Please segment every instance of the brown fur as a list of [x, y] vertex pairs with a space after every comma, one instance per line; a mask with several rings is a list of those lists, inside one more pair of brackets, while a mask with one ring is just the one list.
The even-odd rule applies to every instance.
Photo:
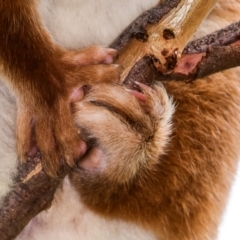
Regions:
[[[139, 146], [134, 136], [129, 138], [129, 132], [134, 130], [146, 137], [146, 131], [152, 133], [145, 115], [139, 118], [133, 115], [138, 113], [136, 103], [131, 104], [126, 94], [120, 93], [127, 99], [113, 102], [106, 97], [110, 92], [114, 94], [116, 86], [107, 88], [104, 93], [93, 88], [93, 96], [88, 97], [79, 104], [77, 109], [82, 116], [85, 111], [86, 119], [91, 119], [86, 123], [83, 117], [76, 119], [77, 125], [86, 129], [92, 138], [96, 138], [96, 148], [103, 148], [104, 155], [100, 155], [101, 159], [108, 155], [107, 151], [112, 152], [111, 158], [107, 159], [106, 163], [98, 169], [82, 169], [82, 165], [72, 173], [71, 179], [76, 189], [80, 192], [81, 198], [88, 207], [107, 217], [119, 218], [139, 223], [153, 231], [159, 239], [176, 240], [203, 240], [216, 237], [218, 226], [239, 156], [240, 142], [240, 83], [233, 73], [227, 72], [219, 78], [220, 74], [191, 83], [179, 82], [164, 82], [164, 86], [169, 94], [173, 97], [176, 104], [176, 110], [173, 116], [173, 130], [168, 144], [165, 138], [160, 138], [159, 142], [144, 139], [140, 148], [145, 145], [145, 149], [141, 150], [132, 156], [134, 147]], [[98, 132], [94, 127], [100, 120], [96, 117], [89, 118], [90, 114], [93, 107], [95, 113], [101, 110], [109, 121]], [[154, 149], [159, 152], [159, 157], [155, 158], [153, 154], [154, 148], [159, 146], [161, 141], [168, 145], [164, 149]], [[153, 116], [155, 111], [153, 107], [150, 116], [150, 126], [158, 121]], [[117, 112], [124, 111], [120, 117], [120, 122], [111, 111]], [[117, 130], [119, 139], [117, 152], [114, 140]], [[104, 148], [107, 143], [102, 144], [104, 138], [109, 139], [109, 144], [105, 152]], [[142, 129], [135, 128], [142, 119]], [[155, 101], [152, 95], [148, 104], [154, 105], [151, 101]], [[143, 153], [151, 153], [144, 155], [145, 161], [140, 159]], [[129, 127], [128, 123], [140, 118]], [[92, 101], [98, 101], [102, 104], [92, 104]], [[163, 92], [158, 92], [158, 96], [164, 96]]]
[[[234, 175], [239, 154], [240, 122], [240, 85], [238, 72], [227, 71], [192, 83], [176, 82], [163, 82], [164, 86], [169, 94], [173, 97], [176, 108], [172, 118], [172, 134], [167, 120], [167, 133], [155, 131], [157, 126], [162, 128], [161, 121], [168, 108], [161, 112], [169, 101], [161, 87], [155, 86], [156, 94], [144, 93], [148, 96], [146, 105], [150, 106], [148, 112], [128, 93], [118, 86], [105, 86], [104, 91], [99, 91], [104, 85], [93, 86], [80, 103], [76, 105], [76, 110], [82, 115], [106, 113], [109, 120], [100, 128], [94, 129], [99, 122], [98, 118], [87, 119], [76, 116], [75, 124], [86, 132], [81, 132], [83, 137], [91, 140], [95, 145], [93, 154], [100, 154], [100, 161], [93, 162], [90, 152], [79, 164], [79, 168], [72, 173], [71, 179], [85, 204], [94, 211], [108, 218], [118, 218], [137, 223], [151, 230], [160, 240], [202, 240], [215, 238], [232, 179]], [[36, 19], [33, 4], [19, 0], [0, 1], [0, 7], [0, 43], [0, 58], [4, 73], [9, 77], [14, 89], [18, 94], [19, 116], [19, 135], [24, 139], [19, 139], [21, 155], [25, 155], [29, 148], [30, 133], [23, 132], [29, 128], [31, 117], [35, 120], [37, 146], [42, 153], [45, 165], [49, 173], [55, 174], [56, 166], [46, 158], [57, 159], [63, 154], [70, 164], [71, 155], [75, 155], [76, 144], [78, 138], [69, 119], [70, 112], [68, 108], [69, 98], [74, 87], [80, 84], [74, 80], [87, 78], [101, 80], [102, 75], [107, 82], [116, 78], [116, 67], [106, 66], [110, 72], [109, 79], [104, 76], [103, 66], [84, 66], [79, 68], [79, 64], [87, 64], [85, 58], [75, 60], [75, 53], [69, 53], [56, 47], [47, 36]], [[114, 138], [118, 139], [117, 150], [105, 146], [105, 140], [111, 146]], [[121, 92], [122, 100], [115, 99], [114, 90]], [[23, 79], [17, 83], [15, 79], [20, 75]], [[156, 145], [155, 133], [160, 134]], [[133, 148], [138, 156], [131, 156]], [[94, 55], [90, 54], [90, 64]], [[62, 126], [69, 131], [63, 132]], [[14, 21], [17, 15], [20, 21]], [[170, 120], [171, 114], [167, 117], [164, 119]], [[53, 137], [46, 140], [48, 134]], [[26, 33], [22, 26], [29, 30]], [[141, 151], [137, 149], [140, 143]], [[56, 147], [55, 136], [58, 140]], [[121, 132], [121, 136], [115, 134]], [[42, 127], [48, 129], [43, 131]]]
[[94, 65], [97, 64], [107, 64], [112, 62], [116, 52], [112, 50], [99, 47], [92, 47], [76, 52], [70, 52], [55, 45], [47, 34], [40, 21], [36, 8], [36, 1], [8, 0], [10, 1], [0, 0], [0, 58], [1, 72], [8, 77], [9, 82], [16, 94], [18, 107], [17, 126], [18, 154], [23, 159], [35, 153], [34, 147], [36, 145], [41, 154], [44, 168], [51, 175], [55, 176], [59, 165], [63, 159], [72, 167], [74, 159], [85, 152], [85, 146], [78, 136], [71, 119], [70, 107], [71, 95], [76, 88], [86, 83], [103, 82], [112, 82], [118, 79], [118, 65]]
[[[128, 175], [128, 180], [116, 181], [116, 176], [121, 176], [122, 168], [122, 154], [127, 155], [126, 151], [135, 144], [133, 140], [126, 138], [119, 143], [118, 156], [110, 160], [120, 167], [115, 169], [111, 175], [106, 174], [107, 170], [103, 168], [98, 171], [83, 169], [80, 162], [80, 168], [75, 170], [72, 174], [71, 179], [75, 187], [79, 192], [82, 200], [89, 208], [107, 218], [122, 219], [140, 224], [146, 228], [152, 230], [159, 240], [201, 240], [216, 239], [217, 231], [236, 169], [240, 153], [240, 69], [233, 69], [190, 83], [172, 81], [163, 83], [168, 94], [173, 97], [176, 108], [172, 118], [172, 133], [166, 146], [155, 161], [147, 161], [140, 165], [137, 158], [125, 159], [126, 164], [130, 162], [129, 169], [139, 169], [132, 175]], [[216, 20], [219, 15], [219, 24], [211, 26], [207, 20], [200, 33], [205, 34], [207, 29], [222, 26], [239, 19], [239, 1], [220, 1], [209, 18]], [[117, 122], [112, 119], [110, 128], [120, 128]], [[113, 138], [109, 130], [103, 129], [108, 138]], [[131, 108], [129, 100], [127, 108]], [[124, 108], [119, 103], [118, 108]], [[111, 165], [105, 165], [106, 169]]]
[[[106, 175], [106, 168], [102, 171], [94, 171], [80, 168], [74, 172], [71, 178], [74, 185], [87, 207], [107, 218], [118, 218], [137, 223], [154, 232], [158, 239], [171, 240], [203, 240], [216, 239], [217, 231], [236, 169], [240, 152], [240, 92], [239, 69], [233, 69], [190, 83], [172, 81], [163, 83], [168, 94], [173, 97], [176, 108], [172, 118], [172, 126], [173, 130], [165, 149], [158, 158], [148, 164], [146, 168], [139, 166], [139, 162], [135, 160], [135, 166], [138, 170], [133, 177], [129, 174], [129, 181], [114, 181], [121, 171], [122, 159], [112, 157], [111, 161], [120, 166], [119, 169], [115, 168], [111, 175]], [[219, 16], [227, 21], [220, 21], [221, 27], [229, 23], [228, 21], [236, 21], [239, 17], [239, 9], [235, 6], [240, 1], [221, 1], [210, 16], [216, 21]], [[124, 138], [119, 141], [119, 152], [125, 152], [124, 146], [135, 144], [135, 139]], [[130, 169], [135, 168], [132, 164], [133, 160], [126, 158], [126, 164], [131, 161]], [[210, 26], [206, 21], [207, 28], [202, 28], [203, 35]], [[112, 139], [118, 138], [120, 134], [115, 136], [110, 135]], [[115, 130], [118, 126], [113, 124], [112, 126]], [[110, 134], [105, 128], [105, 133]], [[219, 26], [214, 24], [212, 28]]]

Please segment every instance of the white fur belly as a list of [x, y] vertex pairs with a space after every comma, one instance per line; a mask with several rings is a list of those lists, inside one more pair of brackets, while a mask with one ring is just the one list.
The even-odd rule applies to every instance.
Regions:
[[8, 88], [6, 87], [2, 81], [4, 78], [2, 75], [0, 78], [0, 203], [2, 197], [9, 191], [11, 186], [13, 182], [13, 177], [17, 170], [17, 164], [16, 143], [15, 131], [16, 111], [16, 105], [14, 97], [10, 92]]
[[112, 43], [119, 34], [136, 18], [145, 11], [156, 5], [161, 0], [117, 0], [119, 1], [111, 0], [41, 0], [39, 7], [39, 11], [44, 21], [46, 27], [52, 35], [54, 40], [61, 45], [70, 48], [75, 49], [94, 44], [106, 46]]
[[63, 240], [130, 240], [156, 240], [156, 238], [149, 232], [133, 224], [117, 220], [111, 220], [103, 218], [90, 210], [82, 203], [80, 198], [73, 187], [71, 185], [68, 178], [66, 177], [63, 183], [63, 189], [59, 188], [56, 193], [52, 206], [49, 210], [42, 212], [38, 215], [28, 224], [24, 230], [15, 240], [50, 240], [54, 239]]

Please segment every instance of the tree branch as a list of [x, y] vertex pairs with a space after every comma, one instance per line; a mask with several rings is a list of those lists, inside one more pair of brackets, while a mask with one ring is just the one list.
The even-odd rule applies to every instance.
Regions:
[[228, 69], [240, 66], [240, 40], [234, 44], [228, 46], [212, 47], [207, 48], [206, 52], [199, 53], [195, 54], [186, 54], [182, 55], [181, 59], [179, 60], [178, 65], [173, 72], [169, 75], [161, 75], [158, 80], [186, 80], [191, 81]]
[[192, 54], [197, 53], [206, 52], [209, 47], [213, 47], [226, 46], [234, 43], [240, 40], [240, 21], [233, 23], [226, 27], [199, 39], [188, 43], [183, 52], [183, 54]]
[[193, 80], [207, 76], [211, 74], [235, 67], [240, 66], [240, 21], [239, 21], [230, 25], [225, 28], [208, 35], [200, 39], [190, 42], [185, 48], [182, 56], [173, 72], [169, 75], [163, 75], [158, 79], [163, 80]]
[[208, 35], [200, 39], [192, 41], [184, 48], [183, 53], [171, 73], [162, 73], [162, 67], [158, 68], [158, 59], [153, 58], [150, 56], [145, 56], [134, 64], [125, 80], [125, 84], [130, 84], [135, 81], [146, 82], [147, 79], [170, 80], [183, 80], [192, 81], [209, 75], [218, 72], [235, 67], [240, 66], [240, 21], [230, 25], [225, 28]]
[[42, 168], [39, 156], [33, 159], [29, 159], [26, 163], [20, 164], [19, 163], [18, 174], [15, 179], [15, 183], [10, 193], [6, 197], [2, 206], [0, 210], [0, 240], [7, 240], [14, 239], [21, 231], [31, 219], [41, 211], [45, 209], [50, 206], [55, 191], [60, 181], [58, 180], [49, 178], [44, 172]]
[[[124, 44], [120, 39], [116, 40], [112, 47], [116, 47], [120, 52], [117, 62], [123, 66], [123, 71], [121, 75], [121, 81], [124, 81], [135, 64], [143, 58], [148, 56], [154, 59], [154, 65], [163, 73], [170, 73], [176, 66], [177, 62], [181, 55], [184, 48], [191, 37], [205, 17], [206, 17], [217, 1], [218, 0], [207, 0], [209, 1], [195, 0], [190, 1], [186, 0], [166, 0], [164, 3], [159, 5], [137, 19], [137, 24], [132, 24], [125, 33], [126, 33], [128, 37]], [[150, 12], [152, 12], [152, 18], [150, 18]], [[128, 39], [130, 35], [132, 38]]]

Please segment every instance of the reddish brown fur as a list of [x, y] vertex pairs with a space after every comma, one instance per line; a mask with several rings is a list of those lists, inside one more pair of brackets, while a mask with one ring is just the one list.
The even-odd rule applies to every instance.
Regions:
[[[113, 218], [119, 218], [129, 221], [136, 222], [153, 231], [159, 239], [170, 240], [203, 240], [215, 237], [227, 195], [236, 167], [240, 146], [239, 140], [240, 136], [240, 84], [237, 77], [229, 71], [222, 75], [218, 74], [214, 76], [191, 83], [175, 82], [165, 82], [164, 85], [169, 94], [173, 96], [176, 103], [176, 111], [173, 117], [173, 132], [164, 154], [146, 168], [139, 168], [137, 172], [123, 182], [115, 181], [116, 172], [107, 176], [98, 172], [85, 171], [78, 169], [71, 177], [75, 187], [79, 190], [81, 197], [87, 206], [106, 217]], [[9, 78], [13, 87], [18, 94], [19, 116], [18, 124], [19, 152], [24, 156], [29, 149], [30, 133], [29, 129], [31, 117], [35, 119], [37, 146], [41, 151], [45, 166], [50, 174], [55, 174], [56, 168], [55, 163], [46, 159], [57, 160], [62, 154], [71, 165], [72, 156], [76, 156], [76, 149], [79, 141], [70, 119], [69, 98], [72, 89], [84, 81], [102, 80], [109, 81], [116, 78], [116, 68], [112, 66], [105, 67], [111, 72], [106, 79], [104, 66], [78, 66], [89, 62], [95, 55], [88, 52], [90, 59], [80, 58], [81, 54], [75, 56], [78, 60], [74, 61], [75, 53], [69, 53], [55, 46], [44, 31], [37, 19], [34, 5], [31, 1], [13, 0], [0, 0], [0, 57], [3, 71]], [[98, 59], [92, 63], [98, 63], [106, 60], [106, 54], [103, 58]], [[46, 139], [46, 135], [51, 135], [51, 139]], [[118, 159], [113, 159], [120, 166]]]
[[[117, 81], [118, 75], [118, 69], [116, 65], [94, 65], [89, 66], [89, 64], [98, 64], [111, 63], [113, 58], [117, 53], [113, 50], [106, 49], [99, 47], [92, 47], [76, 52], [70, 52], [55, 45], [50, 38], [41, 24], [36, 8], [36, 1], [8, 0], [0, 0], [0, 52], [1, 72], [8, 77], [10, 84], [17, 95], [18, 112], [17, 125], [18, 152], [21, 158], [26, 158], [31, 152], [35, 144], [40, 151], [44, 168], [49, 174], [54, 176], [63, 158], [72, 167], [75, 158], [84, 153], [85, 149], [83, 144], [80, 140], [72, 123], [69, 105], [71, 100], [70, 96], [74, 89], [86, 83]], [[33, 127], [35, 131], [33, 135]]]
[[[176, 104], [176, 111], [173, 117], [173, 132], [164, 154], [159, 156], [158, 163], [145, 168], [142, 166], [134, 177], [123, 183], [116, 181], [115, 176], [119, 174], [115, 168], [112, 177], [101, 171], [95, 172], [78, 169], [71, 177], [74, 184], [80, 193], [81, 197], [86, 205], [106, 217], [119, 218], [139, 223], [153, 231], [159, 239], [176, 240], [203, 240], [216, 237], [218, 224], [219, 224], [238, 159], [240, 146], [239, 140], [240, 136], [240, 83], [233, 73], [227, 72], [219, 78], [220, 74], [191, 83], [179, 82], [163, 82], [167, 92], [172, 95]], [[118, 164], [121, 172], [121, 163], [117, 158], [112, 160]], [[117, 128], [112, 119], [111, 121], [113, 128]], [[134, 143], [126, 139], [129, 145]], [[101, 99], [101, 91], [98, 95]], [[107, 135], [111, 139], [112, 135]]]
[[[141, 169], [134, 179], [124, 184], [115, 183], [111, 178], [106, 178], [100, 173], [95, 175], [90, 172], [78, 170], [72, 177], [73, 183], [80, 193], [81, 198], [88, 207], [107, 218], [118, 218], [141, 224], [155, 233], [158, 239], [165, 240], [199, 240], [216, 239], [217, 231], [236, 169], [240, 152], [240, 73], [240, 69], [233, 69], [190, 83], [172, 81], [163, 83], [168, 93], [173, 96], [176, 108], [173, 118], [173, 132], [164, 154], [160, 156], [157, 165], [152, 165], [152, 169]], [[200, 28], [205, 35], [207, 29], [213, 29], [239, 19], [239, 1], [226, 1], [222, 0], [215, 8], [209, 18], [216, 22], [219, 16], [218, 25], [210, 24], [207, 20], [205, 27]], [[82, 175], [78, 175], [78, 171], [80, 171]]]

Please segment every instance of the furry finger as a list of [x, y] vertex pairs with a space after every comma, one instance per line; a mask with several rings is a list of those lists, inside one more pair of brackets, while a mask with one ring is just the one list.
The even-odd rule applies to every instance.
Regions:
[[115, 49], [102, 47], [103, 46], [92, 46], [85, 48], [76, 52], [71, 52], [71, 53], [67, 55], [66, 59], [72, 59], [70, 60], [74, 63], [73, 64], [84, 66], [82, 65], [104, 64], [112, 64], [118, 55], [118, 53]]

